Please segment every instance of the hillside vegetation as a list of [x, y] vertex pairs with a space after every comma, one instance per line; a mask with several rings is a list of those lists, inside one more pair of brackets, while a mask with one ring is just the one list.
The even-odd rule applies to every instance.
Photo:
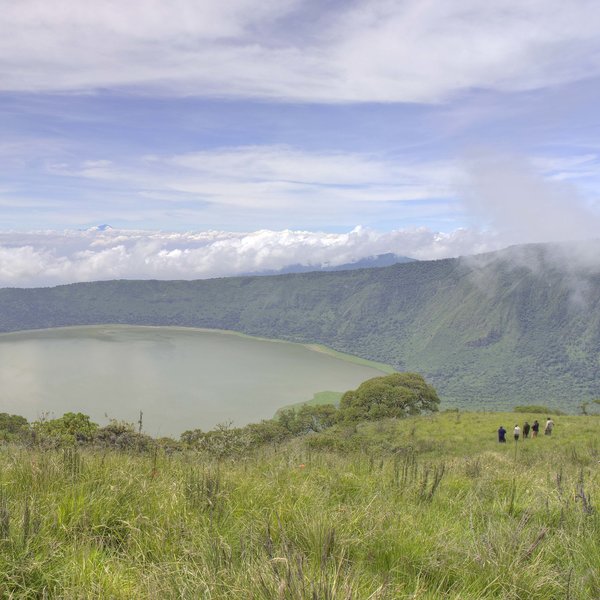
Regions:
[[[497, 426], [544, 419], [546, 414], [452, 413], [340, 425], [281, 444], [269, 444], [215, 458], [200, 449], [115, 451], [68, 444], [53, 449], [32, 445], [0, 445], [0, 596], [4, 598], [171, 598], [327, 600], [472, 599], [592, 600], [600, 598], [599, 416], [557, 416], [554, 435], [503, 444], [496, 443]], [[5, 425], [18, 428], [18, 417]]]
[[589, 263], [581, 261], [582, 248], [532, 245], [473, 258], [415, 262], [382, 268], [340, 272], [293, 274], [269, 277], [243, 277], [197, 281], [107, 281], [37, 289], [0, 289], [0, 331], [8, 331], [76, 325], [116, 323], [147, 325], [172, 325], [235, 330], [253, 335], [326, 345], [334, 349], [391, 365], [399, 370], [420, 372], [435, 386], [446, 406], [509, 408], [516, 404], [543, 404], [574, 412], [580, 403], [600, 396], [600, 267], [596, 257]]

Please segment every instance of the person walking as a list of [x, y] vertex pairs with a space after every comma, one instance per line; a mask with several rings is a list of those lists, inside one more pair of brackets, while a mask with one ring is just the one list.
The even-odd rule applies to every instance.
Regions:
[[531, 427], [527, 420], [525, 422], [523, 428], [523, 439], [525, 439], [529, 437], [529, 435]]
[[548, 417], [547, 420], [544, 431], [545, 436], [546, 435], [551, 435], [554, 427], [554, 423], [551, 417]]
[[536, 438], [538, 434], [539, 430], [539, 424], [538, 420], [534, 420], [534, 422], [532, 426], [532, 438]]
[[501, 443], [506, 443], [506, 438], [505, 438], [507, 431], [506, 433], [506, 428], [505, 430], [501, 424], [498, 430], [498, 441]]
[[520, 436], [521, 430], [520, 426], [517, 423], [514, 428], [514, 436], [515, 442], [518, 442]]

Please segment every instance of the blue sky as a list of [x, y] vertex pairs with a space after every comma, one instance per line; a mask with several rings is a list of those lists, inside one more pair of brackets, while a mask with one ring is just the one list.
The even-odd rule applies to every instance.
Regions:
[[[180, 0], [82, 1], [0, 0], [0, 285], [30, 285], [121, 276], [204, 277], [282, 266], [292, 262], [339, 263], [386, 250], [425, 259], [474, 253], [514, 243], [595, 237], [600, 223], [600, 4], [590, 1], [516, 0], [442, 2], [429, 0], [338, 2], [232, 0], [228, 2]], [[93, 226], [108, 222], [114, 230], [98, 233]]]

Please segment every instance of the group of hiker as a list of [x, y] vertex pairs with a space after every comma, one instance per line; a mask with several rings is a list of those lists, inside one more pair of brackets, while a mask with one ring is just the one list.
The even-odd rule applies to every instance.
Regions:
[[[529, 438], [531, 432], [531, 438], [538, 437], [540, 426], [538, 420], [535, 420], [531, 426], [526, 420], [522, 428], [516, 423], [513, 432], [514, 440], [517, 442], [523, 434], [523, 439]], [[554, 422], [551, 417], [548, 417], [544, 428], [544, 435], [551, 435], [554, 427]], [[498, 441], [501, 443], [506, 443], [506, 437], [507, 431], [501, 424], [498, 430]]]

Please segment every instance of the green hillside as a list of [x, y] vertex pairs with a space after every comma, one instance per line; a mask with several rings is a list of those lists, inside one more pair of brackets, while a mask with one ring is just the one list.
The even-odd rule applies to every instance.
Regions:
[[54, 448], [42, 445], [0, 445], [0, 598], [214, 599], [295, 600], [492, 600], [496, 599], [593, 600], [600, 598], [600, 541], [598, 416], [557, 416], [554, 434], [500, 445], [495, 435], [498, 425], [545, 418], [546, 414], [453, 413], [343, 425], [281, 444], [263, 445], [218, 459], [200, 449], [160, 450], [131, 447], [125, 450], [67, 444]]
[[197, 281], [107, 281], [37, 289], [0, 289], [0, 331], [8, 331], [74, 325], [113, 323], [190, 326], [234, 330], [253, 335], [317, 344], [391, 365], [400, 370], [421, 372], [437, 389], [446, 406], [509, 408], [516, 404], [546, 404], [574, 412], [579, 403], [600, 396], [600, 260], [593, 269], [581, 261], [582, 247], [531, 245], [473, 258], [415, 262], [382, 268], [339, 272], [290, 274], [270, 277], [243, 277]]

